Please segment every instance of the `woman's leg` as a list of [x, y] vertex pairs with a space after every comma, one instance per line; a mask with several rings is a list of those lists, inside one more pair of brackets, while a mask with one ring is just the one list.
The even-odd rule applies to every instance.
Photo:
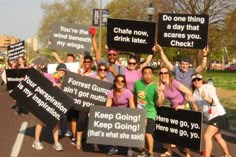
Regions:
[[212, 125], [208, 125], [205, 131], [204, 135], [205, 145], [206, 157], [210, 157], [211, 156], [212, 146], [212, 137], [218, 132], [218, 128]]
[[229, 156], [229, 153], [227, 145], [224, 139], [222, 138], [221, 133], [221, 129], [217, 130], [219, 131], [214, 135], [214, 137], [217, 142], [221, 147], [225, 154], [225, 156]]

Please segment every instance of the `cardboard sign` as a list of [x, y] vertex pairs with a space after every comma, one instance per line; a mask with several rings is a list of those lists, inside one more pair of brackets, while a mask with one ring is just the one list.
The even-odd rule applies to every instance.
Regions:
[[54, 49], [55, 50], [68, 52], [73, 53], [81, 53], [81, 54], [87, 51], [90, 52], [91, 50], [91, 37], [87, 27], [74, 24], [64, 23], [57, 23], [53, 25], [52, 32], [50, 40], [51, 44], [49, 46], [50, 49]]
[[208, 38], [208, 26], [209, 16], [207, 15], [202, 15], [180, 14], [167, 14], [161, 13], [160, 15], [159, 13], [158, 30], [158, 42], [161, 46], [172, 47], [187, 48], [198, 49], [202, 49], [207, 46]]
[[18, 84], [25, 76], [28, 71], [28, 69], [6, 69], [6, 76], [7, 86], [7, 90], [11, 90], [15, 88]]
[[7, 56], [9, 61], [16, 60], [20, 57], [23, 57], [25, 52], [25, 45], [24, 41], [22, 41], [11, 45], [7, 47]]
[[153, 53], [152, 48], [154, 44], [155, 40], [155, 31], [156, 25], [154, 22], [134, 21], [129, 20], [113, 19], [108, 18], [107, 35], [107, 43], [109, 48], [114, 48], [121, 51], [125, 51], [139, 53]]
[[64, 80], [62, 86], [63, 91], [69, 94], [74, 100], [74, 104], [73, 108], [76, 110], [82, 111], [89, 112], [89, 107], [96, 105], [104, 106], [107, 98], [107, 95], [112, 87], [113, 84], [108, 82], [103, 81], [93, 78], [86, 76], [82, 76], [78, 74], [70, 72], [67, 72], [64, 78]]
[[[80, 68], [80, 63], [78, 62], [74, 62], [72, 63], [64, 63], [69, 71], [76, 73], [78, 73], [78, 72]], [[47, 67], [47, 71], [48, 73], [52, 73], [56, 72], [56, 67], [59, 65], [57, 64], [48, 64]]]
[[145, 141], [145, 128], [146, 111], [141, 109], [134, 109], [114, 107], [108, 107], [94, 106], [90, 108], [90, 115], [88, 128], [87, 139], [87, 143], [92, 143], [108, 145], [124, 146], [133, 147], [144, 147]]
[[51, 82], [37, 71], [33, 68], [30, 68], [25, 76], [25, 79], [18, 84], [17, 86], [10, 94], [14, 99], [18, 101], [23, 105], [33, 114], [50, 128], [53, 129], [58, 122], [58, 121], [62, 119], [67, 112], [73, 105], [73, 99], [66, 94], [57, 87], [54, 87], [52, 82]]
[[158, 108], [158, 114], [156, 120], [156, 129], [155, 136], [156, 140], [160, 141], [164, 143], [170, 143], [196, 150], [200, 150], [201, 143], [201, 139], [202, 117], [202, 113], [200, 112], [191, 111], [187, 110], [181, 110], [175, 111], [175, 109], [167, 107], [160, 107], [162, 108]]

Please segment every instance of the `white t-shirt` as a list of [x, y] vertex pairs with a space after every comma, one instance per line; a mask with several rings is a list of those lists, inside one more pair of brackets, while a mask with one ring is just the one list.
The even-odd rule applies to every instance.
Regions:
[[[199, 89], [195, 89], [195, 90], [193, 94], [195, 100], [195, 104], [200, 108], [203, 113], [204, 117], [206, 117], [208, 120], [209, 121], [214, 118], [218, 116], [220, 116], [226, 114], [226, 113], [223, 107], [219, 101], [219, 100], [216, 94], [216, 90], [214, 86], [209, 84], [203, 84]], [[202, 92], [203, 92], [209, 97], [214, 100], [212, 105], [210, 104], [201, 97]], [[211, 107], [211, 113], [208, 112]]]

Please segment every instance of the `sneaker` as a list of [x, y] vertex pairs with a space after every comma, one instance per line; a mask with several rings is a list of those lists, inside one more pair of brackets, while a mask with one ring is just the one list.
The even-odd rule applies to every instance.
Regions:
[[137, 156], [138, 157], [154, 157], [154, 155], [149, 153], [149, 152], [144, 151]]
[[130, 150], [128, 150], [127, 155], [127, 157], [134, 157], [134, 151]]
[[34, 141], [32, 145], [32, 147], [36, 149], [37, 150], [42, 150], [43, 148], [42, 143], [38, 141]]
[[118, 153], [118, 149], [113, 147], [112, 147], [107, 154], [110, 155], [114, 155]]
[[71, 143], [72, 145], [76, 145], [77, 140], [75, 138], [71, 138]]
[[53, 145], [53, 149], [55, 149], [57, 151], [62, 151], [63, 149], [62, 145], [58, 142]]
[[66, 134], [65, 132], [65, 136], [70, 137], [72, 136], [72, 132], [71, 131], [67, 129]]
[[17, 107], [17, 105], [15, 104], [13, 104], [9, 107], [12, 109], [16, 109]]

